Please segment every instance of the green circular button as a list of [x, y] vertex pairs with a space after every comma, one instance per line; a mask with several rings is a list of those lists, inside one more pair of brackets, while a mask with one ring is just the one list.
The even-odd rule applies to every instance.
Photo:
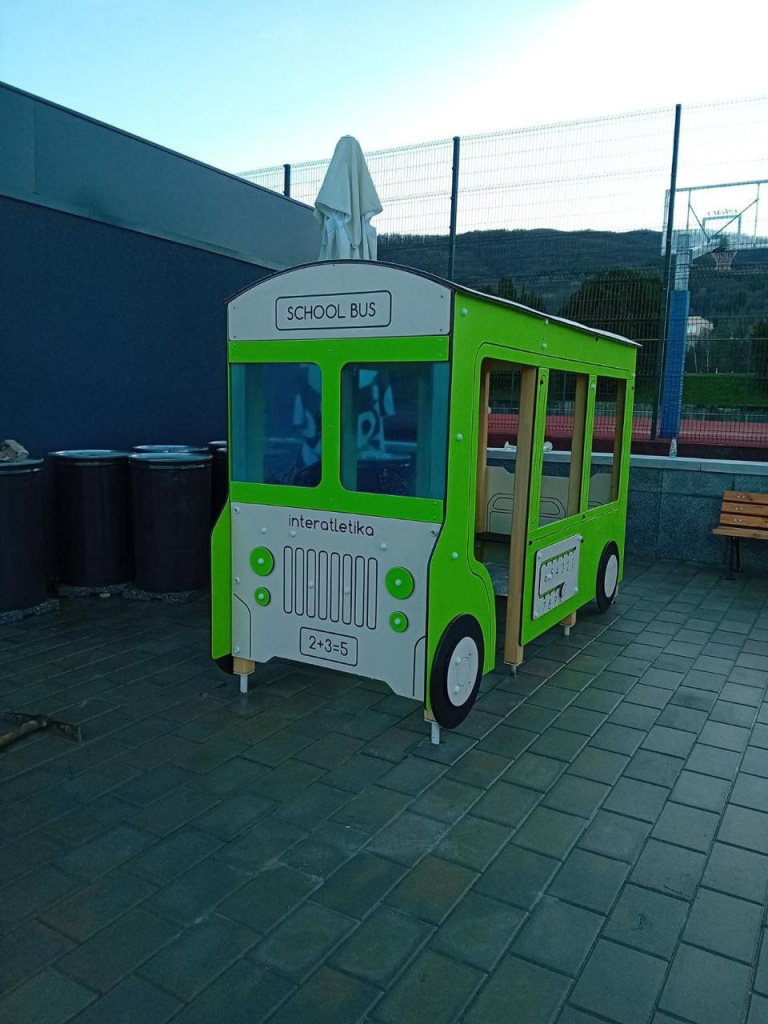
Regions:
[[397, 611], [390, 614], [389, 623], [393, 631], [401, 633], [406, 631], [409, 625], [408, 620], [404, 613]]
[[402, 567], [394, 567], [387, 572], [385, 580], [385, 584], [389, 594], [396, 598], [403, 599], [410, 597], [414, 589], [414, 580], [412, 574], [406, 569]]
[[258, 547], [251, 552], [250, 559], [251, 567], [256, 574], [262, 576], [267, 576], [273, 571], [274, 565], [274, 558], [271, 552], [265, 547]]
[[255, 601], [261, 606], [267, 606], [271, 600], [271, 595], [268, 589], [264, 587], [261, 587], [255, 590]]

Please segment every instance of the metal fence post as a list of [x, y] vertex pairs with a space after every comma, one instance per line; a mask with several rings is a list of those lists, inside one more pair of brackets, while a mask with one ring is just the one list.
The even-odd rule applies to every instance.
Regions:
[[651, 439], [656, 439], [657, 433], [658, 417], [662, 394], [663, 379], [665, 375], [668, 319], [672, 281], [673, 235], [681, 119], [681, 103], [675, 105], [675, 114], [669, 196], [665, 241], [665, 263], [663, 289], [663, 303], [660, 319], [659, 341], [656, 362], [656, 376], [654, 401], [651, 424]]
[[450, 204], [450, 221], [447, 278], [453, 280], [455, 257], [457, 217], [459, 182], [460, 137], [456, 136], [453, 140], [452, 177]]
[[284, 178], [283, 195], [286, 197], [290, 197], [291, 193], [291, 164], [287, 162], [284, 166]]

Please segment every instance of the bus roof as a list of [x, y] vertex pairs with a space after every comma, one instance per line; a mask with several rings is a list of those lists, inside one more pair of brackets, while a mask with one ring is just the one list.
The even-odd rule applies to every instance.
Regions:
[[537, 310], [520, 303], [500, 297], [491, 295], [425, 271], [385, 261], [341, 260], [329, 260], [299, 265], [267, 275], [235, 293], [226, 300], [228, 304], [245, 293], [277, 278], [317, 266], [333, 264], [338, 265], [373, 266], [383, 267], [429, 280], [453, 292], [467, 295], [477, 300], [514, 309], [534, 318], [550, 323], [557, 323], [577, 331], [635, 348], [641, 348], [641, 344], [623, 336], [561, 317]]

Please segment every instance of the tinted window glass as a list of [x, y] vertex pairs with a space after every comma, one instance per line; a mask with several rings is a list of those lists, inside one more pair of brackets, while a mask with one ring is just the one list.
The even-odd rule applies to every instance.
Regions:
[[249, 364], [231, 365], [232, 473], [235, 481], [312, 487], [319, 483], [321, 475], [321, 370], [316, 364]]
[[342, 373], [342, 443], [341, 474], [343, 486], [349, 490], [386, 494], [442, 499], [445, 493], [447, 449], [449, 370], [448, 363], [378, 363], [346, 365]]

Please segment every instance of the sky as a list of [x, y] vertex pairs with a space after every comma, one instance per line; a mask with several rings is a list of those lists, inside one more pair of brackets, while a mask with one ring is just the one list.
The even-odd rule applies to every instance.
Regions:
[[768, 13], [764, 0], [649, 0], [633, 5], [607, 0], [338, 0], [52, 0], [0, 0], [0, 80], [213, 165], [233, 172], [329, 156], [341, 134], [355, 134], [365, 151], [440, 138], [668, 105], [766, 93], [765, 44]]

